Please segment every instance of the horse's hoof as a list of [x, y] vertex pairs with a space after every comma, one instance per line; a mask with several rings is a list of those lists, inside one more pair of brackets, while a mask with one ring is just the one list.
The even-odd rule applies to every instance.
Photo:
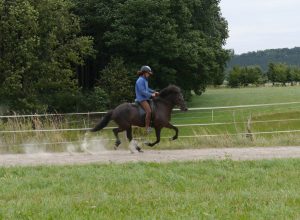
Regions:
[[179, 137], [173, 137], [168, 140], [173, 141], [177, 139]]
[[143, 153], [144, 152], [141, 148], [137, 146], [136, 149], [139, 153]]
[[156, 144], [150, 143], [143, 143], [146, 145], [150, 147], [152, 147]]

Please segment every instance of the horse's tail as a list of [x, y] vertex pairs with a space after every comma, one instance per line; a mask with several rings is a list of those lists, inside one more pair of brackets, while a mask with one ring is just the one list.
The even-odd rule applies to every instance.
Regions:
[[95, 132], [100, 130], [107, 126], [110, 120], [111, 120], [111, 115], [112, 117], [113, 110], [110, 110], [101, 120], [92, 130], [91, 128], [91, 132]]

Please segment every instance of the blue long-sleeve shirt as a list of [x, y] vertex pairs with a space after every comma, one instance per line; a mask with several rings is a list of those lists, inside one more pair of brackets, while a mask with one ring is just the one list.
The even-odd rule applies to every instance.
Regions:
[[151, 96], [154, 91], [148, 87], [148, 79], [146, 77], [142, 76], [140, 76], [137, 80], [135, 85], [136, 101], [141, 102], [147, 100], [149, 100]]

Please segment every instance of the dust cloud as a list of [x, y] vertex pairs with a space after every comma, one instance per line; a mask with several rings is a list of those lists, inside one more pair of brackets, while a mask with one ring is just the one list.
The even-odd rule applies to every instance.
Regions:
[[92, 138], [90, 137], [90, 133], [86, 132], [88, 133], [85, 133], [83, 141], [81, 142], [79, 146], [78, 145], [70, 144], [67, 145], [67, 151], [71, 153], [76, 152], [84, 152], [93, 154], [96, 153], [100, 152], [107, 151], [106, 147], [108, 143], [108, 139], [102, 138], [96, 137], [98, 138]]
[[[105, 151], [108, 149], [104, 146], [107, 146], [109, 140], [101, 137], [90, 137], [90, 133], [86, 133], [83, 138], [84, 139], [72, 142], [62, 142], [56, 143], [55, 141], [51, 141], [48, 139], [38, 140], [38, 141], [33, 139], [29, 140], [28, 140], [24, 143], [21, 144], [23, 153], [26, 154], [38, 155], [41, 154], [48, 154], [61, 152], [78, 153], [86, 153], [93, 154]], [[1, 139], [0, 141], [0, 146], [1, 144]]]

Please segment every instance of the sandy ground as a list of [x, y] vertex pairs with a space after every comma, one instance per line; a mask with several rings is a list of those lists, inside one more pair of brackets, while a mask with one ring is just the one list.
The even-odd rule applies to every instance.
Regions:
[[26, 154], [0, 154], [0, 166], [26, 166], [49, 165], [66, 165], [79, 164], [102, 163], [116, 163], [139, 162], [160, 162], [183, 161], [214, 159], [251, 160], [269, 159], [278, 158], [300, 158], [300, 146], [296, 147], [267, 147], [245, 148], [197, 149], [173, 150], [147, 150], [143, 153], [130, 153], [130, 151], [121, 150], [117, 151], [105, 151], [93, 153], [48, 153]]

